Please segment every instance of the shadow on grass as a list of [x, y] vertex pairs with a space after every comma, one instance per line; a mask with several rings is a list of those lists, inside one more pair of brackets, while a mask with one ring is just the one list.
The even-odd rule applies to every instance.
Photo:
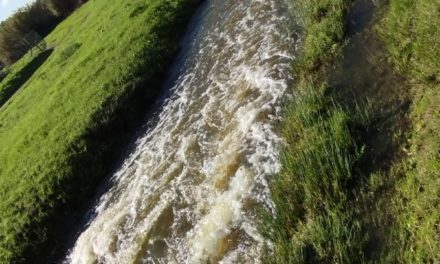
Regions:
[[12, 77], [7, 80], [2, 90], [0, 90], [0, 108], [21, 88], [33, 75], [40, 67], [49, 58], [53, 51], [53, 49], [49, 49], [34, 57], [31, 61]]
[[402, 150], [406, 143], [409, 129], [411, 125], [408, 116], [412, 103], [407, 80], [395, 71], [393, 65], [388, 62], [387, 53], [374, 28], [380, 18], [381, 7], [368, 0], [357, 0], [351, 8], [348, 18], [348, 35], [350, 42], [344, 49], [329, 77], [329, 81], [341, 104], [347, 109], [353, 109], [357, 107], [358, 102], [368, 101], [371, 106], [371, 123], [364, 126], [350, 128], [351, 137], [365, 147], [362, 158], [353, 163], [353, 177], [349, 182], [349, 198], [355, 210], [352, 218], [353, 223], [361, 223], [362, 227], [359, 235], [366, 238], [362, 243], [362, 252], [354, 262], [376, 262], [391, 254], [396, 249], [388, 248], [387, 241], [392, 231], [392, 220], [394, 216], [389, 212], [391, 196], [402, 172], [397, 170], [393, 169], [394, 164], [405, 157], [406, 153]]
[[372, 122], [368, 127], [358, 128], [360, 138], [354, 137], [367, 146], [366, 156], [362, 170], [367, 174], [388, 171], [393, 162], [401, 156], [400, 150], [406, 139], [405, 132], [409, 125], [407, 117], [411, 104], [408, 92], [408, 85], [405, 78], [395, 72], [392, 64], [388, 63], [386, 51], [374, 30], [374, 26], [379, 18], [374, 14], [380, 10], [370, 0], [359, 0], [354, 3], [348, 15], [348, 34], [350, 42], [344, 49], [340, 58], [336, 61], [336, 65], [329, 77], [329, 81], [342, 105], [348, 109], [355, 109], [359, 102], [369, 101], [372, 105], [373, 111]]
[[[401, 172], [392, 171], [393, 164], [405, 155], [402, 146], [407, 142], [408, 112], [411, 106], [406, 80], [394, 72], [393, 65], [389, 64], [385, 51], [374, 30], [379, 10], [370, 0], [355, 0], [348, 11], [346, 30], [346, 44], [330, 66], [312, 71], [299, 68], [300, 73], [308, 77], [297, 84], [295, 98], [287, 107], [280, 133], [285, 138], [287, 146], [281, 156], [283, 170], [277, 176], [271, 187], [273, 201], [276, 207], [276, 218], [270, 210], [263, 218], [263, 233], [274, 242], [273, 251], [269, 250], [265, 262], [272, 263], [382, 263], [383, 256], [391, 255], [396, 250], [388, 246], [389, 235], [392, 231], [393, 216], [390, 212], [390, 196]], [[327, 28], [328, 24], [317, 24]], [[342, 1], [348, 5], [352, 1]]]

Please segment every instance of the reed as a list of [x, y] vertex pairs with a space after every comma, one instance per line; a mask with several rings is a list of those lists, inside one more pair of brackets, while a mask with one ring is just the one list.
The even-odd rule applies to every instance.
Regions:
[[358, 217], [360, 203], [352, 199], [358, 190], [356, 183], [362, 175], [356, 172], [357, 165], [364, 157], [364, 146], [355, 140], [358, 127], [364, 127], [370, 124], [371, 120], [369, 107], [364, 106], [354, 110], [350, 110], [341, 105], [333, 96], [327, 94], [325, 85], [317, 86], [308, 83], [301, 83], [301, 93], [295, 95], [295, 99], [287, 106], [283, 123], [280, 130], [288, 145], [284, 150], [281, 157], [283, 169], [272, 184], [273, 200], [277, 209], [276, 217], [266, 217], [266, 231], [275, 243], [275, 253], [268, 258], [268, 263], [348, 263], [356, 260], [363, 261], [362, 251], [368, 238]]

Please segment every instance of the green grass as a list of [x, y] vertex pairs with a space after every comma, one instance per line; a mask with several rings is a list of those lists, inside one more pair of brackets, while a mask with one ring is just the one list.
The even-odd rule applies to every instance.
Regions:
[[0, 107], [4, 105], [8, 101], [32, 76], [44, 62], [48, 59], [52, 52], [52, 50], [48, 50], [39, 53], [33, 57], [29, 56], [21, 60], [16, 64], [14, 66], [11, 73], [5, 76], [4, 80], [0, 83]]
[[440, 83], [440, 48], [438, 44], [440, 41], [440, 21], [439, 17], [440, 11], [440, 4], [438, 1], [424, 0], [417, 1], [413, 0], [403, 0], [399, 1], [393, 0], [389, 1], [389, 9], [384, 19], [382, 27], [379, 27], [379, 31], [386, 45], [392, 60], [400, 72], [416, 80], [436, 83]]
[[[380, 107], [372, 107], [370, 103], [357, 103], [357, 98], [341, 98], [347, 91], [337, 91], [326, 84], [327, 74], [332, 74], [332, 62], [338, 54], [344, 41], [345, 15], [350, 1], [298, 1], [304, 22], [304, 37], [301, 57], [294, 67], [294, 73], [298, 80], [294, 86], [294, 98], [286, 104], [284, 118], [278, 130], [288, 143], [281, 155], [283, 170], [271, 183], [276, 212], [275, 218], [269, 214], [264, 217], [263, 225], [266, 236], [273, 241], [273, 251], [265, 261], [269, 263], [436, 263], [440, 261], [440, 101], [439, 77], [440, 49], [439, 41], [440, 4], [433, 1], [391, 0], [378, 31], [388, 51], [388, 58], [410, 82], [412, 106], [409, 115], [411, 123], [407, 143], [402, 145], [401, 134], [408, 129], [403, 121], [387, 125]], [[407, 153], [401, 157], [399, 148], [393, 151], [394, 157], [383, 164], [375, 164], [375, 160], [383, 155], [371, 146], [382, 142], [380, 135], [383, 126], [390, 126], [393, 131], [387, 144], [398, 144]]]
[[295, 63], [295, 74], [308, 74], [317, 70], [324, 64], [333, 59], [339, 52], [344, 37], [346, 24], [345, 17], [348, 5], [352, 0], [319, 0], [305, 1], [301, 0], [294, 2], [296, 12], [298, 13], [298, 20], [300, 20], [305, 31], [305, 37], [303, 41], [302, 53], [299, 61]]
[[395, 192], [391, 200], [391, 208], [396, 220], [393, 226], [393, 232], [387, 243], [396, 250], [395, 257], [399, 263], [440, 263], [440, 44], [440, 2], [427, 0], [391, 0], [384, 18], [378, 30], [389, 52], [391, 60], [399, 71], [410, 79], [413, 102], [410, 116], [412, 127], [406, 150], [408, 154], [406, 159], [394, 166], [405, 170], [405, 176], [398, 181], [395, 188]]
[[301, 91], [287, 107], [285, 113], [285, 119], [280, 130], [289, 145], [282, 154], [283, 170], [272, 184], [273, 199], [277, 208], [276, 218], [267, 217], [266, 230], [275, 243], [275, 252], [270, 257], [269, 263], [360, 263], [364, 261], [363, 250], [369, 238], [363, 228], [364, 224], [357, 216], [362, 209], [352, 199], [356, 192], [356, 183], [361, 176], [355, 170], [365, 154], [364, 147], [354, 140], [358, 134], [358, 128], [366, 126], [371, 122], [368, 107], [360, 107], [352, 111], [341, 106], [334, 97], [329, 94], [326, 86], [306, 82], [301, 84]]
[[285, 138], [287, 145], [282, 154], [283, 169], [271, 184], [274, 202], [277, 209], [275, 217], [265, 216], [264, 227], [266, 234], [274, 243], [274, 251], [267, 259], [267, 263], [362, 263], [366, 258], [363, 252], [369, 238], [364, 229], [366, 223], [358, 216], [363, 209], [355, 200], [357, 191], [361, 197], [362, 191], [357, 186], [361, 176], [355, 170], [365, 155], [364, 146], [360, 138], [360, 128], [366, 127], [371, 123], [370, 108], [365, 104], [360, 104], [352, 109], [345, 107], [337, 95], [325, 82], [325, 67], [338, 55], [344, 40], [347, 10], [351, 1], [299, 1], [305, 28], [302, 54], [294, 69], [295, 76], [299, 79], [294, 87], [294, 99], [285, 106], [284, 119], [280, 127], [280, 133]]
[[52, 239], [53, 226], [58, 216], [74, 210], [90, 195], [97, 183], [110, 169], [108, 165], [121, 143], [125, 142], [132, 124], [141, 109], [145, 109], [159, 87], [158, 83], [170, 59], [178, 48], [178, 39], [197, 1], [174, 0], [135, 0], [131, 1], [115, 0], [110, 6], [106, 0], [94, 0], [87, 3], [59, 25], [45, 40], [54, 48], [53, 53], [29, 78], [25, 84], [21, 75], [28, 62], [22, 60], [0, 85], [0, 100], [4, 100], [3, 93], [14, 94], [0, 109], [0, 263], [33, 262], [32, 255], [45, 259], [46, 250], [41, 246]]

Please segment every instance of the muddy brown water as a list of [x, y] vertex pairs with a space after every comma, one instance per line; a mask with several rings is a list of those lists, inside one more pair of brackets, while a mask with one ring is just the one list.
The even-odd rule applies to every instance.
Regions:
[[297, 47], [291, 31], [288, 0], [207, 0], [184, 38], [182, 51], [169, 73], [162, 102], [153, 120], [136, 143], [136, 147], [126, 159], [124, 165], [113, 175], [111, 187], [94, 206], [90, 219], [66, 257], [65, 263], [250, 263], [260, 263], [267, 241], [259, 234], [255, 209], [260, 205], [271, 207], [268, 179], [280, 170], [278, 156], [281, 140], [275, 133], [273, 127], [280, 114], [280, 104], [291, 81], [290, 68]]

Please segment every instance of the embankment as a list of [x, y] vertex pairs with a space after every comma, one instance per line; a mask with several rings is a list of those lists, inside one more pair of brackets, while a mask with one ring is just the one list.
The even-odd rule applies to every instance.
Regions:
[[113, 1], [110, 6], [107, 1], [99, 0], [88, 2], [60, 24], [46, 39], [49, 45], [56, 47], [50, 57], [19, 87], [14, 88], [15, 93], [0, 109], [0, 263], [49, 263], [52, 256], [59, 254], [65, 236], [82, 216], [78, 211], [82, 204], [93, 196], [95, 188], [101, 179], [110, 173], [123, 148], [127, 145], [159, 90], [167, 65], [178, 49], [178, 41], [199, 1], [172, 0], [132, 1]]
[[276, 217], [267, 216], [263, 225], [267, 235], [274, 243], [273, 253], [266, 260], [270, 263], [356, 263], [367, 262], [390, 263], [428, 263], [438, 261], [439, 225], [439, 187], [438, 177], [439, 165], [438, 105], [438, 47], [435, 41], [440, 35], [437, 27], [427, 27], [425, 17], [438, 24], [438, 4], [428, 1], [392, 1], [374, 6], [372, 1], [342, 1], [297, 1], [303, 22], [304, 34], [301, 59], [293, 66], [297, 82], [292, 88], [293, 99], [286, 104], [284, 118], [279, 130], [287, 143], [282, 155], [283, 170], [272, 182], [273, 199], [277, 208]]

